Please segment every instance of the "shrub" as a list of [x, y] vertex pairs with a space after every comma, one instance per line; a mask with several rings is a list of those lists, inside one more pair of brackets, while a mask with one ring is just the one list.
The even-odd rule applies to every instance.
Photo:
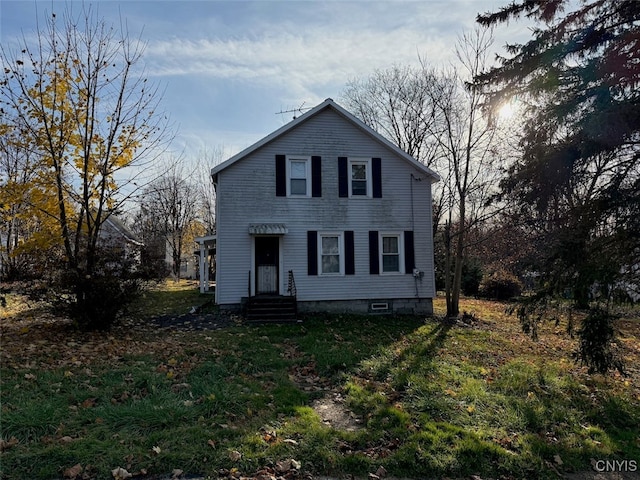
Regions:
[[522, 293], [523, 286], [520, 280], [513, 274], [505, 270], [498, 270], [483, 278], [479, 288], [479, 295], [486, 298], [491, 298], [499, 300], [506, 300], [518, 296]]
[[42, 298], [47, 299], [58, 313], [71, 316], [76, 326], [84, 330], [108, 330], [123, 310], [141, 293], [144, 283], [137, 269], [137, 263], [133, 256], [125, 254], [122, 249], [114, 248], [100, 248], [97, 253], [97, 259], [93, 274], [87, 275], [63, 265], [53, 272], [47, 284], [46, 292]]
[[87, 279], [81, 279], [76, 287], [76, 296], [70, 310], [71, 316], [79, 327], [86, 330], [108, 330], [115, 321], [119, 313], [140, 293], [142, 283], [135, 279], [124, 279], [111, 275], [107, 276], [97, 276]]

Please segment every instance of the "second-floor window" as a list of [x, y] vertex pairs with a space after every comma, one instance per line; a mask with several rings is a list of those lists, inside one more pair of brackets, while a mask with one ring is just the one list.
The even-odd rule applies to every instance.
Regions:
[[322, 160], [320, 156], [289, 155], [277, 154], [275, 157], [275, 193], [277, 197], [322, 197]]
[[382, 198], [382, 165], [381, 158], [375, 157], [371, 158], [365, 157], [338, 157], [338, 195], [342, 198]]
[[309, 157], [289, 157], [287, 160], [287, 196], [310, 196], [310, 170], [311, 170]]
[[369, 160], [350, 160], [349, 164], [350, 174], [350, 197], [371, 197], [371, 184], [370, 177], [371, 173], [370, 162]]

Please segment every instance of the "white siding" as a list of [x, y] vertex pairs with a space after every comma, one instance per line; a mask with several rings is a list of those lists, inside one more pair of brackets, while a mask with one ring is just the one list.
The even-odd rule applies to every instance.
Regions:
[[[251, 223], [285, 223], [289, 232], [281, 237], [282, 251], [280, 283], [282, 293], [286, 288], [287, 272], [293, 269], [299, 300], [328, 300], [416, 298], [416, 281], [410, 272], [403, 275], [369, 275], [369, 231], [414, 231], [416, 268], [425, 272], [424, 278], [417, 283], [420, 298], [432, 298], [434, 294], [431, 197], [431, 183], [428, 177], [330, 109], [325, 109], [290, 131], [218, 173], [217, 188], [217, 301], [221, 304], [237, 304], [247, 293], [249, 272], [252, 268], [252, 236], [247, 232]], [[309, 276], [307, 272], [307, 233], [311, 231], [354, 231], [355, 274], [337, 277]], [[312, 198], [277, 197], [275, 191], [275, 158], [276, 154], [322, 156], [322, 197]], [[348, 157], [378, 157], [382, 159], [382, 198], [338, 198], [338, 157]], [[413, 186], [413, 207], [410, 199]], [[412, 174], [422, 180], [412, 180]]]

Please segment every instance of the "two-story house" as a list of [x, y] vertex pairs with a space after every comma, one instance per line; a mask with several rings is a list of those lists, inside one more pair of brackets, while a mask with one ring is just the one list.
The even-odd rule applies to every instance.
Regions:
[[432, 313], [432, 300], [435, 295], [431, 187], [439, 176], [367, 126], [331, 99], [327, 100], [216, 167], [211, 172], [217, 194], [216, 301], [221, 308], [236, 309], [249, 297], [296, 294], [298, 311], [326, 311]]

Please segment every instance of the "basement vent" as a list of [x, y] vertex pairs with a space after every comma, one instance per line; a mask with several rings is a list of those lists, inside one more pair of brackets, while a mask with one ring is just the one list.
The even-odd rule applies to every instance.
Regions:
[[374, 302], [370, 304], [370, 311], [373, 312], [382, 312], [389, 311], [389, 303], [387, 302]]

